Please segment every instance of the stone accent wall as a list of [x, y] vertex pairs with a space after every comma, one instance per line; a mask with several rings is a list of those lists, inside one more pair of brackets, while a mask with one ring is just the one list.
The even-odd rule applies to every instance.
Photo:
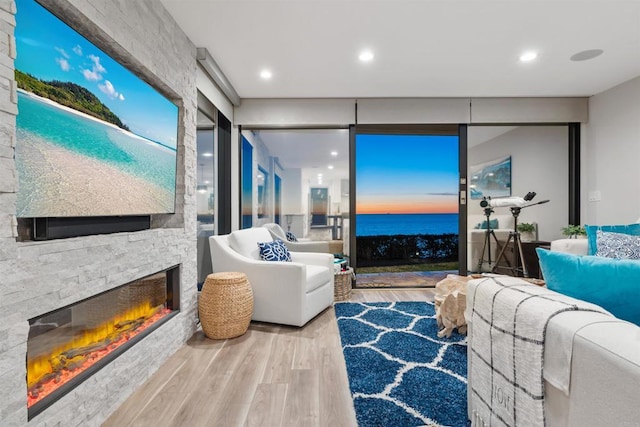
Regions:
[[[196, 214], [194, 193], [196, 176], [196, 71], [195, 48], [159, 2], [151, 0], [42, 0], [44, 4], [106, 52], [140, 75], [180, 106], [176, 214], [153, 217], [153, 229], [139, 232], [92, 236], [43, 242], [16, 242], [16, 172], [14, 163], [16, 98], [13, 62], [16, 56], [14, 34], [16, 5], [13, 0], [0, 0], [0, 308], [3, 320], [0, 327], [0, 424], [10, 426], [38, 425], [98, 426], [170, 356], [194, 333], [196, 320]], [[32, 420], [27, 422], [26, 387], [26, 343], [29, 326], [28, 319], [174, 265], [181, 265], [181, 313], [162, 326]]]

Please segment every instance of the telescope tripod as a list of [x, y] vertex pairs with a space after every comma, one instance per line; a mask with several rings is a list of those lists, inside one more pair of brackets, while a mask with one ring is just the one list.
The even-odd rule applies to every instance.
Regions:
[[483, 248], [480, 256], [478, 262], [477, 271], [482, 273], [482, 267], [485, 262], [485, 252], [487, 256], [486, 262], [490, 269], [493, 268], [492, 262], [491, 251], [491, 236], [495, 240], [497, 252], [498, 250], [499, 252], [502, 248], [499, 242], [493, 229], [491, 229], [490, 222], [490, 216], [493, 211], [490, 207], [484, 207], [484, 213], [486, 217], [486, 221], [487, 227], [485, 233]]
[[[510, 209], [514, 218], [514, 230], [510, 232], [507, 240], [502, 248], [494, 266], [493, 265], [492, 273], [496, 273], [498, 269], [505, 269], [510, 270], [512, 276], [517, 276], [520, 272], [524, 278], [528, 278], [529, 276], [522, 249], [521, 238], [520, 232], [517, 229], [518, 223], [518, 219], [521, 209], [520, 207], [511, 207]], [[508, 259], [505, 258], [505, 252], [509, 244], [513, 239], [513, 246], [514, 256], [513, 260], [514, 264], [512, 267]], [[499, 265], [500, 261], [504, 259], [508, 265], [507, 267]]]

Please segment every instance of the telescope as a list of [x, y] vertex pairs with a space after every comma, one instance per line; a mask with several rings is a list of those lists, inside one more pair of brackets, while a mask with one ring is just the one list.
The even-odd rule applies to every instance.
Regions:
[[483, 197], [482, 201], [480, 202], [480, 206], [484, 208], [491, 207], [495, 208], [497, 207], [520, 208], [531, 206], [537, 204], [541, 204], [549, 202], [549, 200], [544, 200], [537, 203], [531, 204], [527, 204], [535, 197], [536, 193], [534, 192], [529, 192], [523, 197], [503, 197], [499, 198]]

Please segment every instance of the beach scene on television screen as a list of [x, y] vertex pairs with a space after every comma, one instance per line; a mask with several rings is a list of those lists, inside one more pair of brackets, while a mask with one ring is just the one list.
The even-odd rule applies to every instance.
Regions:
[[18, 108], [15, 157], [18, 177], [17, 217], [57, 217], [173, 213], [175, 205], [176, 165], [178, 110], [176, 105], [33, 0], [17, 0], [15, 73], [18, 89]]

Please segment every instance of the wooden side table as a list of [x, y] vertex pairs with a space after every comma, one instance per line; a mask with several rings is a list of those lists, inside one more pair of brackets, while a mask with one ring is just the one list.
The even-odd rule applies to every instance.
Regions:
[[[547, 241], [535, 241], [525, 242], [521, 242], [524, 261], [526, 266], [529, 278], [542, 278], [540, 270], [538, 258], [535, 249], [538, 247], [548, 247], [551, 243]], [[513, 275], [509, 271], [509, 266], [513, 267], [516, 263], [516, 252], [514, 246], [514, 242], [510, 241], [505, 250], [505, 256], [506, 260], [501, 260], [497, 267], [498, 272]], [[515, 275], [519, 277], [523, 276], [522, 272], [518, 271]]]

